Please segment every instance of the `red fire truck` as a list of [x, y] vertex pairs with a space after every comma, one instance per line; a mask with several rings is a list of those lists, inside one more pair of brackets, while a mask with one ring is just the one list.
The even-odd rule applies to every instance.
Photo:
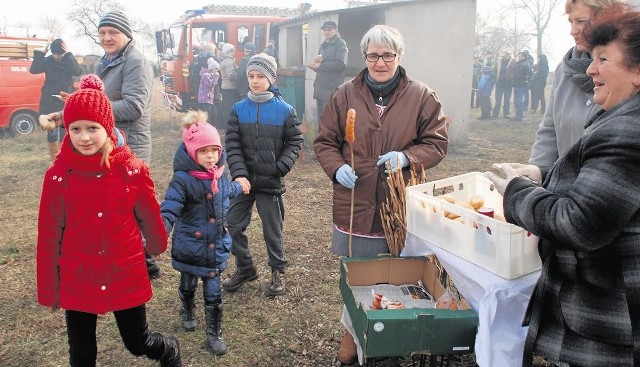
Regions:
[[166, 106], [175, 110], [182, 112], [194, 107], [197, 103], [197, 94], [199, 83], [199, 70], [195, 70], [196, 61], [199, 55], [209, 53], [214, 56], [216, 47], [226, 43], [232, 43], [236, 48], [236, 63], [244, 56], [242, 45], [247, 42], [253, 42], [258, 50], [263, 50], [270, 39], [270, 24], [300, 14], [298, 9], [287, 9], [250, 6], [237, 6], [211, 5], [199, 10], [189, 10], [176, 22], [168, 28], [156, 32], [156, 45], [160, 60], [161, 78], [163, 85], [163, 98]]
[[34, 49], [44, 48], [47, 43], [47, 39], [9, 37], [0, 37], [0, 131], [8, 131], [10, 135], [29, 134], [37, 127], [37, 120], [41, 88], [44, 83], [44, 74], [32, 75], [29, 71]]

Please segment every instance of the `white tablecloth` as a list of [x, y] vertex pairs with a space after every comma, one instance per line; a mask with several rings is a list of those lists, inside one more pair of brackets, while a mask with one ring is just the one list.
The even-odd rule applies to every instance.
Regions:
[[407, 234], [405, 246], [401, 256], [422, 256], [434, 253], [443, 265], [459, 291], [479, 314], [479, 326], [475, 345], [476, 363], [482, 367], [509, 366], [522, 366], [522, 356], [527, 329], [520, 326], [530, 297], [541, 271], [537, 271], [512, 280], [507, 280], [496, 275], [423, 240], [411, 234]]

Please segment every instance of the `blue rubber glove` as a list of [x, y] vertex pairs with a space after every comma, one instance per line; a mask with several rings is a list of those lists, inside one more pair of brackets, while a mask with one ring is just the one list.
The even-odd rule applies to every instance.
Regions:
[[407, 157], [404, 153], [395, 151], [391, 151], [379, 157], [379, 159], [376, 164], [378, 166], [384, 165], [386, 173], [400, 169], [401, 169], [409, 165], [409, 161]]
[[336, 172], [336, 179], [340, 184], [349, 189], [354, 189], [356, 181], [358, 177], [354, 174], [350, 165], [345, 164], [339, 168]]

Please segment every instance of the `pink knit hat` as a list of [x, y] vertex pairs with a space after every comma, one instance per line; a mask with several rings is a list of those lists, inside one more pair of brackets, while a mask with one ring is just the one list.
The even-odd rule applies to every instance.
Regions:
[[205, 121], [200, 121], [192, 124], [185, 128], [183, 134], [183, 140], [185, 144], [188, 155], [195, 161], [197, 161], [196, 156], [196, 151], [203, 147], [212, 145], [217, 147], [220, 149], [222, 148], [220, 136], [217, 130], [212, 125]]

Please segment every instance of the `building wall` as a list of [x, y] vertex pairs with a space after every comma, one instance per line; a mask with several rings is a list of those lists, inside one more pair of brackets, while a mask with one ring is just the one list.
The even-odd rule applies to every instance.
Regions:
[[473, 51], [475, 36], [476, 0], [435, 0], [412, 5], [393, 7], [386, 12], [386, 23], [399, 29], [405, 38], [405, 54], [401, 63], [411, 78], [422, 81], [435, 90], [439, 97], [446, 115], [450, 118], [449, 137], [453, 145], [466, 145], [468, 134], [468, 124], [470, 120], [470, 109]]
[[[341, 34], [349, 46], [349, 55], [346, 80], [350, 80], [358, 72], [366, 66], [359, 45], [362, 36], [374, 24], [386, 24], [399, 29], [405, 38], [405, 54], [400, 64], [407, 70], [410, 78], [424, 82], [435, 90], [439, 97], [445, 113], [452, 123], [448, 132], [452, 145], [466, 144], [470, 117], [470, 100], [474, 41], [475, 37], [476, 0], [424, 0], [424, 1], [401, 4], [386, 7], [362, 8], [324, 12], [318, 16], [306, 19], [300, 24], [290, 24], [281, 28], [279, 41], [287, 46], [287, 50], [280, 49], [281, 68], [295, 68], [307, 63], [316, 55], [320, 45], [324, 39], [320, 28], [323, 22], [330, 19], [337, 23]], [[316, 102], [313, 98], [313, 83], [316, 73], [305, 67], [305, 106], [304, 121], [312, 125], [317, 122]], [[293, 37], [291, 33], [301, 34], [301, 24], [307, 22], [309, 34]], [[293, 55], [302, 51], [302, 57]]]

